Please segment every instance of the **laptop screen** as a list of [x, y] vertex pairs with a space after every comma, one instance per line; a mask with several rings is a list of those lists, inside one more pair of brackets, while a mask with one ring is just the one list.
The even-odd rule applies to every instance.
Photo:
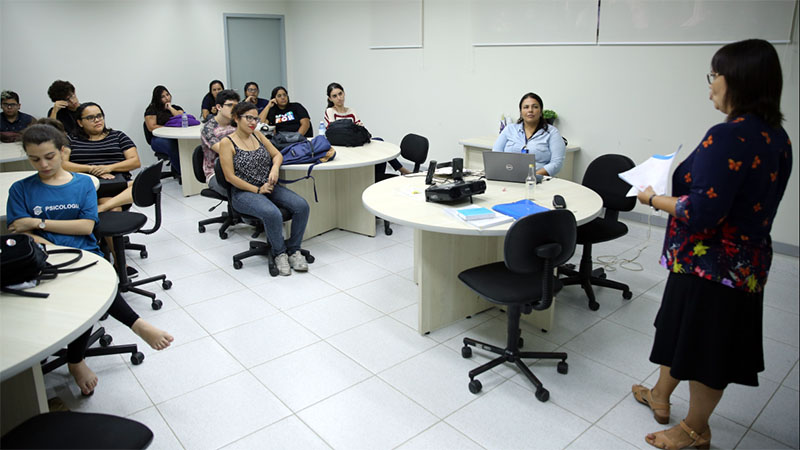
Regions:
[[[483, 157], [485, 176], [487, 180], [515, 182], [525, 182], [528, 172], [528, 168], [530, 164], [536, 164], [535, 155], [531, 154], [484, 151]], [[542, 181], [542, 176], [537, 174], [537, 183]]]

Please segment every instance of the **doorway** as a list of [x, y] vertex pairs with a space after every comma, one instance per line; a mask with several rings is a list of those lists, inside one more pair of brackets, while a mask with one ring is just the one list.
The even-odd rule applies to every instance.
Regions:
[[255, 81], [260, 88], [259, 97], [268, 98], [272, 89], [277, 86], [287, 84], [284, 21], [284, 16], [280, 15], [224, 14], [228, 86], [239, 93], [243, 101], [246, 96], [243, 90], [245, 82]]

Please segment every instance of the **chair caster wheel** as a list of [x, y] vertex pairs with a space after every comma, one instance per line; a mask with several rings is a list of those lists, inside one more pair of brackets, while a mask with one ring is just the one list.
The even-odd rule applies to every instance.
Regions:
[[169, 290], [172, 286], [173, 285], [172, 281], [168, 280], [164, 280], [162, 283], [162, 288], [165, 290]]
[[243, 267], [243, 263], [240, 261], [234, 261], [233, 264], [234, 269], [238, 270], [242, 268]]
[[272, 277], [276, 277], [279, 275], [279, 271], [277, 267], [270, 267], [269, 270], [269, 272]]
[[393, 234], [393, 230], [391, 228], [387, 228], [386, 230], [385, 228], [385, 235], [389, 236]]
[[151, 308], [154, 310], [160, 310], [163, 304], [161, 300], [156, 299], [154, 300], [153, 300], [151, 304]]
[[148, 257], [148, 252], [146, 250], [142, 250], [140, 253], [140, 258], [143, 259], [147, 259]]
[[567, 374], [568, 372], [568, 363], [565, 361], [560, 361], [557, 365], [557, 372], [561, 374]]
[[228, 236], [227, 232], [221, 232], [219, 233], [220, 239], [225, 240], [229, 237]]
[[315, 257], [309, 254], [310, 255], [305, 256], [306, 262], [309, 263], [309, 264], [314, 262], [315, 261]]
[[470, 392], [474, 394], [478, 394], [482, 389], [482, 385], [479, 380], [475, 379], [474, 379], [469, 382], [469, 388]]
[[595, 311], [597, 311], [599, 308], [599, 303], [595, 301], [590, 301], [588, 305], [590, 310]]
[[518, 340], [518, 347], [521, 348], [524, 346], [524, 338], [520, 337]]
[[599, 275], [599, 278], [603, 279], [607, 279], [607, 274], [605, 273], [603, 273]]
[[206, 230], [205, 226], [201, 225], [199, 225], [198, 228], [198, 232], [200, 233], [204, 233]]
[[542, 402], [546, 402], [549, 398], [549, 391], [544, 388], [540, 388], [536, 390], [535, 395], [538, 400]]
[[99, 343], [101, 347], [105, 347], [109, 346], [112, 342], [113, 341], [113, 337], [111, 335], [105, 334], [99, 338]]
[[632, 297], [632, 292], [628, 290], [629, 291], [623, 291], [623, 293], [622, 295], [624, 300], [630, 300]]
[[131, 363], [134, 365], [138, 365], [142, 363], [145, 357], [143, 353], [139, 352], [135, 352], [137, 353], [132, 354], [130, 358]]
[[461, 356], [464, 358], [471, 358], [472, 356], [472, 349], [468, 346], [465, 345], [461, 350]]

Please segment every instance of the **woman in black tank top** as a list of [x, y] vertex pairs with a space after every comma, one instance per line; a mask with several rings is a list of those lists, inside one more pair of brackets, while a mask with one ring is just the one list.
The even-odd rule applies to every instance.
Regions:
[[[300, 251], [300, 246], [309, 215], [309, 207], [305, 199], [283, 186], [277, 184], [279, 171], [283, 156], [262, 133], [255, 130], [260, 120], [255, 105], [248, 102], [241, 102], [233, 109], [232, 116], [236, 131], [220, 142], [219, 159], [226, 181], [232, 185], [231, 205], [239, 212], [259, 218], [263, 224], [280, 274], [286, 276], [291, 274], [291, 269], [298, 271], [308, 271], [308, 266]], [[286, 209], [292, 214], [291, 234], [288, 240], [283, 239], [283, 218], [278, 206]]]

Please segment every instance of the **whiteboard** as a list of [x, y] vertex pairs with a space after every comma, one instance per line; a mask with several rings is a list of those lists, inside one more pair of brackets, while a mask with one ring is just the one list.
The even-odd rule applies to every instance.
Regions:
[[600, 10], [598, 43], [602, 45], [628, 44], [720, 44], [751, 38], [760, 38], [776, 43], [788, 43], [797, 0], [602, 0]]
[[472, 46], [541, 45], [596, 45], [598, 10], [598, 0], [471, 0], [472, 29]]
[[413, 48], [423, 48], [423, 0], [370, 0], [370, 49]]

